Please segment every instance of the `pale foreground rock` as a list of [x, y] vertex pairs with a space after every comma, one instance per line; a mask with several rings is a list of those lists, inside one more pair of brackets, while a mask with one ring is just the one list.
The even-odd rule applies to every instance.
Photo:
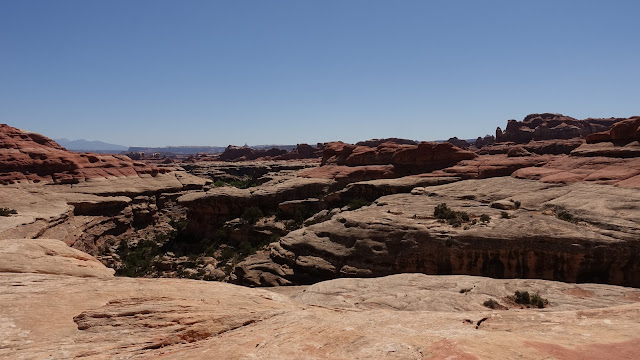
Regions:
[[30, 273], [71, 275], [81, 277], [93, 277], [106, 278], [113, 277], [114, 270], [107, 268], [94, 258], [83, 252], [69, 247], [61, 241], [50, 239], [10, 239], [0, 240], [0, 273]]
[[[0, 358], [13, 359], [213, 359], [594, 359], [633, 359], [640, 349], [640, 322], [640, 290], [615, 286], [587, 284], [572, 285], [540, 280], [500, 280], [463, 276], [430, 276], [418, 274], [404, 274], [375, 279], [340, 279], [321, 283], [308, 287], [285, 287], [275, 289], [280, 293], [228, 284], [173, 279], [85, 278], [59, 275], [0, 273]], [[490, 310], [480, 304], [490, 298], [501, 301], [516, 290], [538, 292], [551, 302], [546, 309], [526, 309]], [[459, 291], [464, 288], [471, 289], [466, 294]]]

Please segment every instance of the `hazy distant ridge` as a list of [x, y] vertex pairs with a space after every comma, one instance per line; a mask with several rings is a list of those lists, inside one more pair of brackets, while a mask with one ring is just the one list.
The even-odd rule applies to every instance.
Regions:
[[54, 139], [57, 143], [69, 150], [78, 151], [112, 151], [116, 152], [125, 151], [129, 148], [122, 145], [112, 144], [100, 141], [91, 141], [83, 139], [74, 140], [70, 140], [65, 138], [60, 139]]

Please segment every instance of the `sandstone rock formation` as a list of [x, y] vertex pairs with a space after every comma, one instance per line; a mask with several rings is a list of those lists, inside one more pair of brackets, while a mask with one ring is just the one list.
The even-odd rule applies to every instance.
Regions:
[[50, 139], [40, 134], [26, 132], [4, 124], [0, 124], [0, 184], [8, 184], [20, 181], [37, 182], [70, 183], [77, 183], [88, 179], [136, 176], [147, 174], [154, 176], [160, 173], [168, 172], [168, 170], [150, 167], [143, 163], [135, 162], [123, 155], [106, 155], [87, 153], [80, 154], [68, 151]]
[[392, 143], [400, 145], [416, 145], [419, 143], [414, 140], [395, 138], [385, 138], [381, 139], [372, 139], [364, 141], [357, 142], [355, 145], [357, 146], [376, 147], [384, 143]]
[[199, 236], [205, 236], [214, 232], [221, 222], [240, 216], [248, 208], [253, 206], [264, 210], [264, 211], [277, 209], [279, 204], [288, 201], [320, 197], [327, 192], [333, 181], [325, 179], [295, 178], [281, 182], [276, 180], [272, 183], [267, 183], [257, 188], [241, 189], [233, 187], [225, 187], [213, 188], [206, 192], [192, 193], [186, 194], [177, 199], [178, 204], [189, 209], [188, 219], [190, 232]]
[[456, 137], [451, 137], [453, 138], [449, 138], [446, 142], [453, 144], [453, 145], [463, 149], [467, 149], [469, 148], [471, 144], [465, 140], [461, 139], [459, 139]]
[[503, 132], [499, 127], [496, 131], [496, 142], [513, 142], [519, 144], [525, 144], [532, 140], [543, 140], [583, 138], [591, 134], [607, 130], [614, 124], [625, 119], [620, 118], [598, 119], [592, 119], [578, 120], [574, 118], [560, 114], [542, 113], [544, 114], [531, 114], [525, 117], [523, 121], [509, 120], [506, 128]]
[[[380, 197], [373, 205], [353, 211], [344, 211], [327, 221], [294, 231], [272, 244], [269, 253], [256, 255], [237, 265], [235, 273], [240, 283], [252, 285], [273, 285], [310, 283], [340, 277], [370, 277], [406, 272], [420, 272], [428, 274], [465, 274], [505, 278], [539, 278], [571, 282], [600, 282], [640, 287], [640, 263], [637, 259], [640, 249], [637, 239], [640, 216], [638, 191], [593, 184], [554, 185], [505, 177], [476, 181], [462, 181], [449, 184], [414, 189], [411, 193]], [[468, 212], [469, 221], [457, 227], [438, 221], [434, 216], [434, 207], [441, 202], [456, 210]], [[489, 205], [498, 200], [518, 201], [523, 207], [505, 215]], [[490, 223], [482, 222], [482, 214], [490, 216]], [[565, 212], [571, 215], [557, 215]]]
[[416, 145], [404, 145], [388, 142], [373, 147], [353, 145], [340, 142], [335, 142], [324, 145], [321, 167], [303, 172], [301, 176], [313, 178], [329, 178], [337, 180], [341, 184], [358, 181], [398, 177], [411, 174], [418, 174], [448, 167], [453, 165], [462, 160], [475, 158], [477, 155], [472, 152], [461, 149], [449, 143], [433, 143], [423, 142]]
[[251, 148], [247, 146], [237, 146], [229, 145], [222, 154], [218, 155], [218, 159], [222, 161], [239, 161], [254, 160], [259, 158], [268, 157], [275, 157], [283, 155], [287, 153], [287, 151], [282, 149], [278, 149], [274, 148], [266, 150], [260, 150]]
[[293, 150], [285, 154], [278, 156], [273, 159], [278, 160], [284, 160], [307, 159], [312, 159], [321, 158], [322, 154], [322, 150], [323, 144], [317, 144], [320, 145], [316, 147], [306, 144], [298, 144]]
[[609, 130], [602, 132], [590, 134], [586, 139], [587, 143], [609, 142], [616, 141], [627, 142], [640, 140], [640, 116], [635, 116], [625, 120], [615, 123]]
[[[309, 287], [279, 288], [274, 291], [246, 288], [229, 284], [176, 279], [83, 278], [66, 275], [75, 264], [67, 264], [67, 270], [57, 274], [15, 273], [0, 272], [0, 358], [129, 358], [234, 359], [244, 358], [295, 359], [310, 357], [321, 359], [354, 359], [443, 358], [480, 359], [511, 358], [542, 359], [546, 358], [607, 360], [633, 358], [639, 349], [637, 333], [640, 329], [637, 318], [640, 314], [640, 291], [616, 286], [588, 284], [575, 285], [539, 280], [498, 280], [465, 276], [429, 276], [418, 274], [405, 274], [375, 279], [342, 279], [319, 283]], [[549, 306], [544, 309], [522, 309], [509, 303], [507, 298], [517, 290], [526, 290], [549, 299]], [[490, 298], [509, 306], [510, 310], [492, 310], [481, 305]]]
[[538, 180], [542, 182], [564, 184], [579, 182], [584, 182], [611, 185], [627, 188], [640, 189], [640, 159], [636, 158], [629, 159], [625, 159], [606, 157], [588, 157], [584, 158], [575, 156], [561, 156], [551, 159], [543, 165], [534, 167], [526, 167], [513, 172], [512, 176], [517, 178]]
[[106, 267], [90, 255], [69, 247], [64, 243], [58, 240], [46, 239], [0, 239], [0, 273], [26, 273], [67, 275], [81, 277], [89, 277], [108, 278], [113, 276], [114, 270]]
[[490, 135], [486, 135], [484, 138], [480, 137], [478, 137], [474, 143], [474, 145], [477, 149], [481, 149], [485, 146], [490, 145], [494, 143], [496, 139], [495, 137]]

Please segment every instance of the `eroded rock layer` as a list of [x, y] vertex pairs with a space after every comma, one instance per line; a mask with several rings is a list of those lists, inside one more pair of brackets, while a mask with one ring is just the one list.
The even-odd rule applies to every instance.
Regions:
[[[239, 283], [254, 285], [275, 285], [308, 283], [340, 277], [366, 277], [408, 272], [419, 272], [427, 274], [465, 274], [504, 278], [538, 278], [571, 282], [597, 282], [640, 287], [640, 229], [640, 194], [635, 190], [583, 183], [569, 185], [549, 184], [506, 177], [483, 180], [471, 180], [415, 189], [410, 193], [380, 197], [373, 205], [353, 211], [342, 211], [326, 221], [292, 232], [272, 245], [269, 252], [252, 256], [235, 268]], [[468, 219], [452, 225], [434, 217], [434, 207], [443, 203], [455, 211], [464, 212]]]

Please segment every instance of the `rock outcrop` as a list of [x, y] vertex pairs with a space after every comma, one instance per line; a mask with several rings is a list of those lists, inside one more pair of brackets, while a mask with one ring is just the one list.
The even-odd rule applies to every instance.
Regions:
[[445, 167], [458, 162], [476, 157], [474, 153], [459, 148], [449, 143], [435, 143], [423, 142], [416, 145], [403, 145], [387, 142], [374, 147], [352, 145], [339, 142], [327, 144], [323, 150], [322, 165], [362, 166], [377, 165], [392, 165], [397, 168], [406, 169], [410, 171], [420, 171], [425, 172], [431, 170]]
[[503, 132], [499, 127], [496, 131], [496, 142], [513, 142], [517, 144], [524, 144], [534, 140], [545, 140], [562, 139], [583, 138], [591, 134], [608, 130], [612, 125], [625, 119], [619, 118], [578, 120], [574, 118], [560, 114], [543, 113], [541, 114], [531, 114], [526, 116], [523, 121], [509, 120], [506, 128]]
[[416, 145], [403, 145], [387, 142], [373, 147], [353, 145], [341, 142], [327, 143], [323, 150], [323, 156], [320, 168], [305, 171], [300, 175], [307, 177], [332, 178], [341, 183], [370, 180], [384, 178], [393, 178], [406, 175], [423, 173], [451, 166], [461, 161], [476, 158], [476, 154], [470, 151], [464, 150], [449, 143], [437, 143], [423, 142]]
[[384, 143], [392, 143], [400, 145], [416, 145], [419, 143], [414, 140], [395, 138], [385, 138], [381, 139], [372, 139], [364, 141], [357, 142], [355, 145], [357, 146], [376, 147]]
[[[411, 193], [380, 197], [373, 205], [353, 211], [343, 211], [329, 220], [292, 232], [271, 245], [270, 253], [248, 258], [236, 267], [237, 282], [256, 286], [310, 283], [340, 277], [372, 277], [407, 272], [419, 272], [429, 274], [463, 274], [505, 278], [538, 278], [570, 282], [597, 282], [640, 287], [640, 243], [638, 239], [640, 224], [640, 195], [634, 190], [592, 184], [552, 185], [506, 177], [477, 181], [461, 181], [450, 184], [414, 189]], [[467, 212], [468, 221], [456, 227], [434, 219], [434, 207], [445, 202], [451, 209]], [[499, 200], [517, 201], [522, 206], [508, 214], [490, 205]], [[490, 222], [482, 222], [482, 214], [489, 216]]]
[[178, 204], [188, 209], [189, 231], [197, 236], [204, 237], [213, 234], [222, 222], [240, 216], [248, 207], [257, 207], [266, 212], [277, 210], [279, 204], [287, 201], [322, 197], [334, 182], [326, 179], [295, 178], [281, 182], [275, 181], [256, 188], [240, 189], [229, 186], [214, 188], [204, 192], [186, 194], [177, 199]]
[[446, 142], [453, 144], [453, 145], [463, 149], [467, 149], [469, 148], [471, 144], [465, 140], [457, 138], [458, 137], [451, 137], [453, 138], [449, 138]]
[[586, 137], [586, 142], [590, 144], [592, 143], [607, 142], [623, 142], [640, 141], [640, 116], [635, 116], [628, 119], [615, 123], [609, 130], [602, 132], [590, 134], [590, 135]]
[[273, 159], [278, 160], [287, 160], [310, 159], [317, 159], [321, 158], [322, 154], [322, 150], [323, 144], [320, 144], [316, 147], [306, 144], [298, 144], [293, 150], [285, 154], [278, 156]]
[[246, 146], [237, 146], [229, 145], [222, 154], [217, 157], [218, 160], [225, 161], [240, 161], [255, 160], [259, 158], [274, 157], [280, 156], [286, 154], [287, 150], [274, 148], [265, 150], [254, 149], [250, 147]]
[[135, 162], [123, 155], [107, 155], [87, 153], [78, 154], [65, 149], [50, 139], [40, 134], [27, 132], [4, 124], [0, 124], [0, 184], [8, 184], [21, 181], [32, 182], [77, 183], [88, 179], [138, 176], [148, 174], [154, 176], [160, 173], [165, 173], [169, 170], [147, 166], [145, 163]]
[[86, 277], [109, 278], [113, 277], [114, 270], [108, 268], [91, 256], [83, 252], [69, 247], [61, 241], [50, 239], [0, 239], [0, 273], [27, 273], [48, 274], [67, 275], [79, 277]]
[[592, 134], [586, 137], [586, 143], [572, 151], [570, 155], [579, 156], [602, 156], [620, 158], [640, 157], [640, 117], [636, 116], [616, 123], [607, 131]]

